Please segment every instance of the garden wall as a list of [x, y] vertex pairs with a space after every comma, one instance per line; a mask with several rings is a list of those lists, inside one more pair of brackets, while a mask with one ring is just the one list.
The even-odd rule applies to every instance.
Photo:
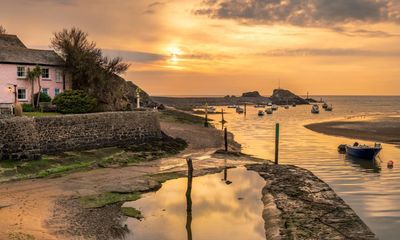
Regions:
[[128, 145], [134, 143], [161, 137], [161, 131], [157, 113], [151, 112], [109, 112], [102, 113], [71, 115], [66, 115], [36, 118], [18, 117], [0, 120], [0, 160], [5, 160], [34, 159], [40, 157], [41, 154], [45, 154], [76, 150], [92, 149], [97, 148]]

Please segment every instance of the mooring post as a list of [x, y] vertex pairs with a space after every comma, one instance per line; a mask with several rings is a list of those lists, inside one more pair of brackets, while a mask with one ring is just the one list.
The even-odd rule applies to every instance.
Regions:
[[224, 124], [225, 123], [224, 116], [224, 110], [222, 107], [221, 112], [221, 116], [222, 120], [221, 118], [221, 123]]
[[206, 103], [205, 112], [205, 118], [204, 127], [208, 127], [209, 126], [208, 123], [208, 106]]
[[279, 138], [280, 124], [278, 123], [276, 123], [275, 145], [275, 164], [278, 164], [279, 162]]
[[228, 152], [228, 132], [226, 127], [224, 130], [224, 138], [225, 148], [225, 152]]
[[187, 211], [186, 228], [187, 234], [187, 238], [188, 240], [192, 240], [192, 230], [191, 226], [192, 222], [192, 202], [191, 195], [192, 187], [193, 167], [192, 159], [190, 158], [187, 159], [188, 171], [188, 178], [186, 195]]
[[247, 113], [247, 104], [245, 102], [244, 107], [244, 115], [248, 114]]

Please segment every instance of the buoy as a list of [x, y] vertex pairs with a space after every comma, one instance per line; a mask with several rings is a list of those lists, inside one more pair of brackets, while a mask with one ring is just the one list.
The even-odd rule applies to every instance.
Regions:
[[387, 167], [391, 169], [392, 168], [394, 167], [394, 163], [391, 159], [389, 162], [388, 160]]

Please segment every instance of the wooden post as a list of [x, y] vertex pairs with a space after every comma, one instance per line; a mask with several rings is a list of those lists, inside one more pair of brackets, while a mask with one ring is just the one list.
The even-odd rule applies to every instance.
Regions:
[[187, 215], [186, 224], [187, 238], [188, 240], [192, 240], [192, 231], [191, 227], [192, 219], [192, 205], [191, 194], [192, 186], [193, 168], [192, 159], [190, 158], [187, 159], [188, 171], [188, 178], [186, 195], [187, 207]]
[[224, 110], [222, 107], [221, 112], [222, 116], [220, 117], [222, 117], [221, 122], [223, 125], [225, 123], [224, 116]]
[[245, 102], [244, 107], [244, 115], [246, 115], [247, 111], [247, 104]]
[[208, 123], [208, 113], [206, 109], [205, 114], [205, 118], [204, 127], [208, 127], [209, 126]]
[[225, 128], [224, 131], [224, 136], [225, 148], [225, 152], [228, 152], [228, 137], [227, 128]]
[[279, 162], [279, 135], [280, 127], [279, 123], [276, 123], [276, 127], [275, 142], [275, 164], [278, 164]]

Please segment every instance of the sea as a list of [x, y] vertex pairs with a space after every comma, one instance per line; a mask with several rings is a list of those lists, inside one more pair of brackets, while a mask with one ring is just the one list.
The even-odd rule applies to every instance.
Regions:
[[[356, 141], [360, 143], [375, 144], [372, 142], [358, 139], [330, 136], [314, 132], [304, 127], [306, 124], [333, 120], [358, 119], [364, 119], [370, 116], [400, 116], [400, 97], [392, 96], [312, 96], [316, 99], [322, 99], [333, 106], [334, 110], [330, 112], [323, 111], [319, 114], [310, 114], [311, 106], [304, 105], [285, 109], [280, 107], [274, 114], [261, 117], [257, 115], [258, 109], [251, 106], [247, 106], [247, 114], [236, 114], [234, 109], [228, 109], [224, 106], [226, 126], [235, 136], [235, 140], [241, 144], [243, 152], [254, 156], [274, 160], [275, 138], [275, 124], [280, 123], [280, 142], [279, 163], [295, 165], [309, 170], [332, 187], [335, 191], [360, 217], [380, 239], [399, 239], [400, 229], [400, 147], [390, 144], [383, 144], [383, 149], [375, 161], [369, 161], [353, 159], [337, 152], [338, 144], [350, 144]], [[219, 115], [210, 115], [217, 128], [222, 128]], [[394, 168], [390, 169], [386, 166], [388, 161], [394, 161]]]

